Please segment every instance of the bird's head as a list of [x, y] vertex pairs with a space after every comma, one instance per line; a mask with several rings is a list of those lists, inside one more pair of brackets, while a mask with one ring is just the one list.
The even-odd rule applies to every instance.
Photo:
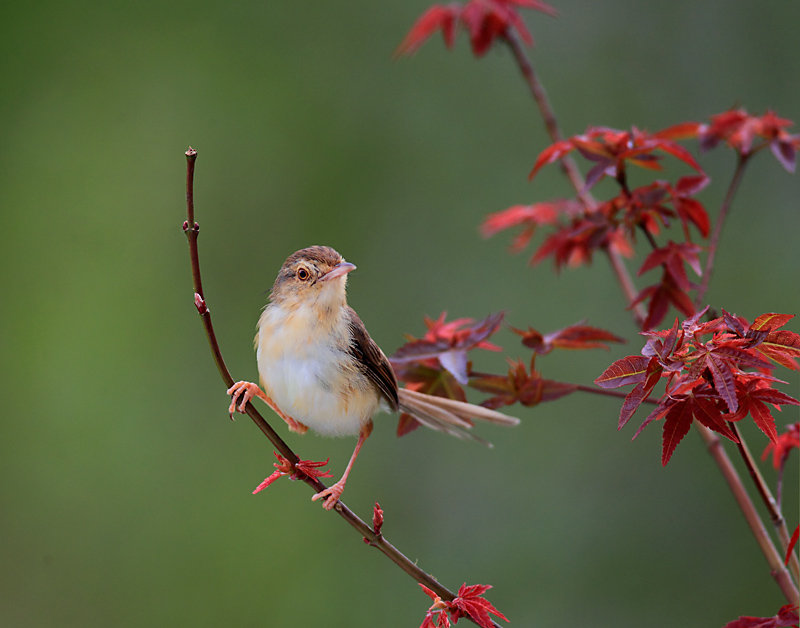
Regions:
[[271, 297], [273, 303], [295, 307], [305, 303], [327, 308], [336, 306], [340, 307], [346, 304], [346, 288], [347, 274], [356, 268], [352, 263], [346, 262], [342, 256], [332, 248], [324, 246], [313, 246], [298, 251], [287, 258], [280, 270], [273, 287]]

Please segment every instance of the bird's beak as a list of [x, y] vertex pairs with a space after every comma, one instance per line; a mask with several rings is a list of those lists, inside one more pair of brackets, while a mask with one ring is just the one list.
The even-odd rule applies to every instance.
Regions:
[[356, 269], [354, 264], [347, 262], [341, 262], [335, 266], [321, 277], [319, 281], [329, 281], [339, 277], [341, 277]]

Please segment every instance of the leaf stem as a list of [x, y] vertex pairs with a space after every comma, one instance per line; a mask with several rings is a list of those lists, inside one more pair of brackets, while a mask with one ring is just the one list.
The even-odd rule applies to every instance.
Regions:
[[750, 157], [752, 153], [743, 154], [739, 153], [737, 164], [720, 210], [718, 218], [713, 230], [703, 273], [703, 278], [695, 298], [695, 309], [698, 310], [702, 307], [706, 293], [708, 289], [722, 230], [741, 182]]
[[[197, 307], [201, 317], [214, 360], [226, 387], [230, 387], [234, 382], [223, 359], [214, 331], [209, 310], [206, 306], [202, 290], [197, 239], [199, 232], [199, 226], [194, 220], [194, 202], [193, 185], [195, 164], [197, 152], [190, 147], [186, 152], [187, 164], [186, 186], [187, 218], [183, 228], [186, 233], [189, 245], [192, 274]], [[444, 600], [451, 601], [456, 598], [456, 594], [438, 582], [436, 578], [424, 571], [389, 542], [382, 534], [376, 535], [370, 526], [359, 517], [340, 500], [334, 508], [339, 515], [365, 538], [371, 546], [375, 547], [418, 582], [423, 584], [432, 590]], [[248, 402], [246, 409], [247, 414], [278, 451], [285, 458], [294, 466], [300, 459], [296, 454], [271, 427], [252, 404]], [[300, 478], [317, 492], [324, 490], [327, 486], [319, 480], [300, 473]], [[467, 618], [476, 623], [472, 618]]]
[[719, 437], [696, 420], [695, 425], [710, 454], [718, 466], [745, 518], [756, 540], [770, 567], [770, 574], [776, 581], [781, 590], [790, 604], [798, 604], [798, 590], [792, 581], [790, 574], [783, 564], [782, 560], [764, 525], [737, 472], [721, 443]]

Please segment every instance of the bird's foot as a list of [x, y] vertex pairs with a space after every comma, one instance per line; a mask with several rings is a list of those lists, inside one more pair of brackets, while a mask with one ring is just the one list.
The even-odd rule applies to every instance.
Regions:
[[[255, 396], [261, 396], [263, 393], [256, 384], [244, 381], [239, 381], [227, 390], [227, 394], [231, 396], [232, 400], [229, 409], [229, 415], [232, 420], [235, 412], [245, 413], [245, 408], [248, 402]], [[240, 403], [236, 404], [238, 400]]]
[[316, 501], [320, 499], [324, 499], [323, 506], [326, 510], [331, 510], [339, 500], [345, 486], [345, 482], [342, 479], [331, 486], [320, 492], [315, 494], [312, 498], [312, 501]]
[[[259, 397], [275, 412], [286, 422], [290, 430], [297, 433], [302, 434], [306, 433], [309, 428], [305, 425], [297, 421], [280, 410], [273, 400], [262, 391], [256, 384], [244, 381], [240, 381], [233, 385], [226, 393], [233, 397], [229, 409], [229, 414], [232, 420], [235, 411], [245, 414], [245, 408], [248, 402], [254, 397]], [[240, 404], [236, 404], [241, 396]]]

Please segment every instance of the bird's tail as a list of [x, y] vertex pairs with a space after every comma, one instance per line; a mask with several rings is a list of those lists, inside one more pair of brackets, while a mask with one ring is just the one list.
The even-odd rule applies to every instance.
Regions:
[[451, 399], [422, 393], [401, 387], [398, 391], [399, 405], [401, 411], [411, 415], [422, 424], [429, 428], [461, 438], [477, 441], [491, 447], [490, 443], [469, 432], [473, 425], [472, 420], [478, 419], [501, 425], [514, 426], [519, 423], [519, 419], [511, 417], [490, 409]]

